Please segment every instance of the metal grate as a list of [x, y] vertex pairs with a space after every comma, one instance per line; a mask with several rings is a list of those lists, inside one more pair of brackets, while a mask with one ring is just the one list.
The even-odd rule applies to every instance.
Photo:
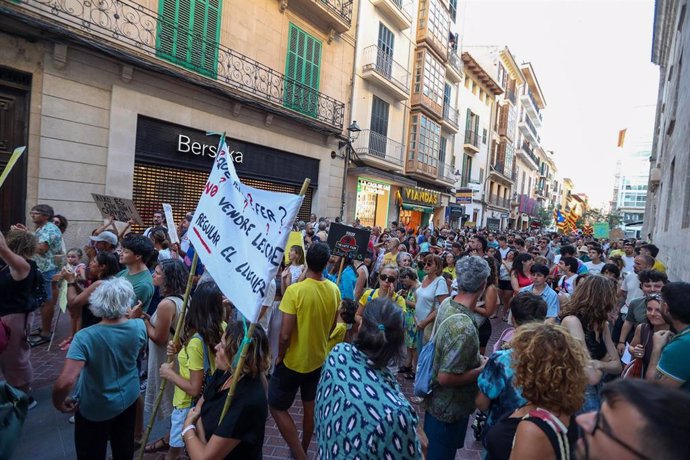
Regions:
[[[133, 226], [133, 231], [140, 234], [151, 224], [153, 212], [162, 208], [161, 203], [166, 202], [172, 205], [175, 222], [179, 223], [186, 213], [195, 209], [208, 176], [208, 172], [203, 171], [185, 170], [171, 167], [157, 166], [137, 163], [134, 168], [133, 189], [133, 201], [146, 226], [142, 227], [137, 225]], [[242, 183], [263, 190], [297, 194], [301, 187], [251, 179], [242, 179]], [[314, 189], [309, 187], [298, 215], [299, 219], [308, 221], [311, 211]]]

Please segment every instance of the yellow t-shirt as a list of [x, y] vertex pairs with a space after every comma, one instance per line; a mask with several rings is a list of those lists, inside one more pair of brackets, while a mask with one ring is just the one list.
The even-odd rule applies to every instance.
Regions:
[[[190, 371], [204, 371], [203, 345], [203, 340], [193, 336], [177, 355], [179, 375], [188, 380], [190, 379]], [[191, 407], [193, 397], [175, 385], [173, 400], [173, 407], [178, 408], [184, 408]], [[215, 372], [215, 349], [207, 347], [208, 358], [211, 370], [211, 373]], [[221, 326], [222, 330], [225, 332], [226, 324], [224, 321]]]
[[652, 268], [657, 271], [664, 273], [666, 272], [666, 268], [664, 264], [660, 261], [657, 258]]
[[384, 255], [382, 267], [386, 266], [387, 265], [392, 265], [397, 267], [397, 254], [392, 254], [394, 253], [388, 252]]
[[624, 257], [625, 253], [622, 249], [614, 249], [616, 250], [612, 250], [609, 254], [609, 257], [618, 256]]
[[[367, 289], [361, 297], [359, 301], [360, 305], [364, 306], [371, 300], [373, 300], [379, 297], [379, 289], [371, 290], [373, 289]], [[406, 311], [406, 306], [404, 298], [396, 293], [393, 293], [392, 300], [400, 306], [403, 311]], [[371, 299], [368, 298], [371, 294]]]
[[309, 278], [288, 287], [278, 309], [284, 313], [297, 316], [297, 324], [291, 335], [290, 342], [283, 361], [286, 367], [296, 372], [303, 373], [309, 373], [322, 366], [329, 351], [328, 345], [331, 329], [334, 323], [341, 300], [340, 292], [336, 284], [328, 280], [318, 281]]
[[456, 278], [456, 272], [455, 267], [447, 267], [443, 269], [442, 273], [446, 273], [450, 275], [453, 280]]
[[329, 353], [334, 346], [344, 341], [347, 331], [347, 324], [338, 322], [335, 327], [329, 338], [328, 347]]

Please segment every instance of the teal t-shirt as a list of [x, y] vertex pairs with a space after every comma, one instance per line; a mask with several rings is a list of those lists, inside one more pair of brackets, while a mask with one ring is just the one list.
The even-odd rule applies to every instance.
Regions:
[[688, 326], [669, 341], [662, 351], [660, 359], [656, 369], [660, 372], [675, 381], [682, 383], [680, 389], [690, 393], [690, 365], [688, 365], [688, 357], [690, 354], [690, 326]]
[[142, 311], [146, 312], [153, 297], [154, 291], [153, 281], [151, 273], [147, 270], [141, 272], [134, 275], [129, 275], [128, 270], [124, 269], [115, 276], [128, 280], [132, 284], [137, 300], [142, 302]]
[[76, 387], [75, 395], [79, 402], [79, 413], [87, 419], [95, 422], [108, 420], [120, 414], [135, 402], [140, 392], [139, 379], [136, 361], [139, 352], [147, 341], [146, 326], [142, 320], [138, 319], [115, 325], [97, 324], [78, 331], [74, 336], [66, 357], [70, 359], [85, 362]]

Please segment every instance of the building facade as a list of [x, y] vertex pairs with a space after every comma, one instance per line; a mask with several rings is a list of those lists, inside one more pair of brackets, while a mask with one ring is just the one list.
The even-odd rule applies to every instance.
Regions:
[[124, 0], [114, 3], [94, 3], [83, 0], [54, 5], [38, 0], [23, 0], [0, 5], [0, 97], [13, 100], [10, 115], [16, 129], [0, 128], [7, 145], [0, 153], [2, 162], [12, 147], [26, 144], [28, 153], [13, 173], [12, 182], [3, 188], [1, 227], [26, 220], [28, 208], [39, 202], [49, 204], [70, 219], [67, 242], [80, 242], [103, 220], [91, 197], [91, 192], [133, 199], [146, 224], [163, 201], [173, 203], [177, 219], [195, 207], [214, 158], [218, 137], [206, 136], [207, 131], [226, 133], [238, 173], [246, 183], [260, 188], [296, 193], [307, 176], [312, 182], [299, 216], [307, 218], [311, 211], [324, 216], [337, 216], [340, 208], [343, 162], [331, 156], [350, 121], [346, 103], [351, 98], [357, 1], [230, 1], [204, 0], [191, 3], [178, 0]]
[[652, 51], [652, 61], [660, 68], [659, 92], [653, 141], [643, 231], [643, 238], [652, 240], [660, 249], [659, 259], [666, 263], [669, 279], [689, 281], [690, 275], [687, 252], [679, 249], [687, 247], [690, 240], [690, 151], [687, 146], [690, 135], [690, 90], [687, 84], [690, 79], [687, 65], [682, 65], [682, 49], [690, 47], [690, 11], [686, 0], [656, 0]]

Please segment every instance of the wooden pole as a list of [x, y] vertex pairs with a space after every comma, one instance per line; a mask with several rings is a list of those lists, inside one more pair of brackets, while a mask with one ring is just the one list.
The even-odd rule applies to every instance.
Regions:
[[[195, 250], [191, 266], [182, 306], [180, 313], [178, 316], [175, 331], [173, 338], [173, 345], [178, 346], [180, 334], [182, 329], [192, 287], [198, 261], [198, 254]], [[145, 434], [142, 440], [138, 458], [138, 460], [143, 460], [145, 447], [148, 441], [163, 395], [167, 383], [167, 379], [161, 379], [161, 383], [148, 424], [146, 428]], [[168, 364], [173, 361], [175, 355], [169, 355], [167, 359]]]
[[341, 256], [341, 260], [337, 278], [336, 285], [340, 285], [339, 284], [343, 270], [345, 259], [346, 256]]
[[[249, 326], [245, 336], [245, 340], [242, 341], [242, 347], [240, 351], [240, 357], [234, 370], [231, 369], [232, 373], [232, 379], [218, 424], [219, 427], [232, 402], [238, 381], [239, 381], [248, 351], [250, 340], [246, 340], [252, 338], [254, 334], [256, 323], [252, 322]], [[310, 183], [310, 179], [306, 177], [298, 195], [303, 197], [305, 195]]]

